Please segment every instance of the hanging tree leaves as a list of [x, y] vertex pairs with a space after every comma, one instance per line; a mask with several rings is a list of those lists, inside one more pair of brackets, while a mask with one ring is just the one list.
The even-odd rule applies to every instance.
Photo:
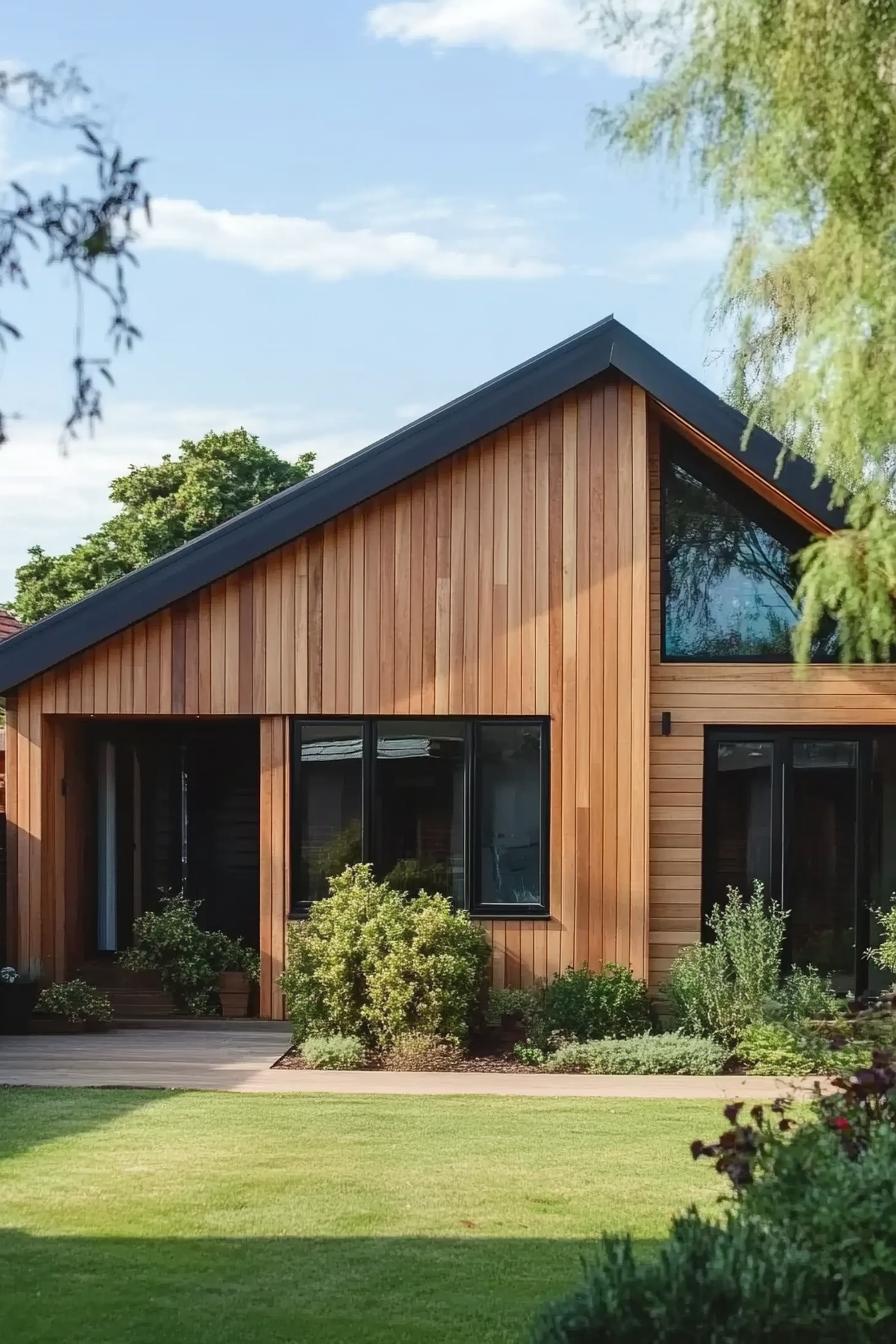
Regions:
[[834, 482], [834, 503], [846, 504], [847, 528], [809, 546], [800, 558], [802, 619], [794, 640], [797, 657], [808, 659], [813, 633], [827, 613], [837, 621], [842, 654], [846, 659], [887, 660], [896, 644], [896, 94], [896, 0], [669, 0], [653, 13], [606, 0], [590, 6], [591, 17], [617, 42], [641, 42], [659, 54], [659, 75], [639, 86], [621, 105], [594, 109], [594, 127], [600, 139], [631, 156], [659, 156], [687, 165], [697, 186], [731, 223], [731, 244], [716, 295], [714, 318], [732, 339], [731, 396], [744, 410]]
[[[95, 117], [83, 111], [91, 92], [73, 66], [59, 65], [47, 75], [34, 71], [0, 70], [0, 107], [31, 122], [74, 137], [77, 149], [92, 163], [95, 174], [95, 189], [74, 194], [64, 185], [34, 195], [16, 181], [9, 183], [5, 199], [0, 204], [0, 286], [27, 287], [29, 265], [41, 260], [51, 266], [62, 267], [73, 281], [75, 306], [73, 314], [72, 402], [63, 430], [64, 441], [101, 418], [103, 384], [112, 385], [111, 358], [122, 349], [131, 347], [141, 334], [130, 317], [125, 266], [136, 263], [134, 220], [142, 214], [149, 220], [149, 197], [141, 181], [142, 159], [126, 157]], [[106, 354], [91, 353], [86, 349], [85, 306], [88, 292], [100, 297], [109, 314]], [[23, 335], [0, 308], [0, 348]], [[0, 444], [6, 441], [9, 412], [0, 411]]]

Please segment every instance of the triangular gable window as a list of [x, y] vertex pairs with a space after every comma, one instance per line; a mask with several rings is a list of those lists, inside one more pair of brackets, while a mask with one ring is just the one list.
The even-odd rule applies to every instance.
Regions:
[[[807, 532], [683, 441], [669, 434], [664, 441], [662, 457], [662, 650], [666, 660], [791, 662], [791, 634], [799, 616], [794, 599], [798, 576], [792, 557], [811, 540]], [[815, 636], [812, 658], [822, 662], [837, 657], [834, 627], [827, 625]]]

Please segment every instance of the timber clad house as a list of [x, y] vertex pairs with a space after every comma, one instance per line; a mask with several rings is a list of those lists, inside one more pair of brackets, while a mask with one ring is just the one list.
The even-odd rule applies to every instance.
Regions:
[[201, 899], [206, 923], [247, 937], [261, 948], [260, 1015], [278, 1018], [287, 925], [325, 892], [327, 875], [362, 857], [403, 888], [442, 890], [484, 924], [492, 945], [495, 983], [525, 984], [571, 965], [623, 962], [658, 985], [680, 947], [701, 937], [702, 911], [733, 885], [747, 891], [755, 878], [789, 907], [789, 959], [819, 965], [842, 990], [865, 987], [872, 913], [896, 888], [896, 667], [841, 667], [830, 631], [819, 632], [813, 666], [797, 677], [790, 661], [795, 549], [843, 522], [805, 461], [789, 460], [776, 472], [780, 444], [757, 429], [742, 450], [743, 417], [611, 317], [133, 574], [13, 637], [0, 647], [0, 692], [6, 696], [8, 846], [5, 959], [62, 977], [128, 945], [134, 918], [169, 887]]

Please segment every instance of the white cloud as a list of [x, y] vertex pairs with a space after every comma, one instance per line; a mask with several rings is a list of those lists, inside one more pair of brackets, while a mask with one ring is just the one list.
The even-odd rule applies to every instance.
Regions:
[[[394, 39], [404, 43], [427, 42], [439, 49], [466, 46], [480, 46], [508, 50], [521, 55], [543, 54], [578, 56], [601, 62], [618, 74], [637, 77], [649, 75], [656, 67], [656, 51], [653, 42], [636, 32], [622, 45], [611, 45], [602, 39], [581, 0], [402, 0], [376, 5], [366, 15], [369, 29], [375, 37]], [[654, 14], [663, 0], [638, 0], [629, 7], [636, 14]]]
[[695, 227], [673, 237], [645, 239], [624, 247], [611, 262], [590, 267], [588, 273], [595, 276], [621, 282], [651, 284], [659, 282], [677, 267], [692, 265], [715, 264], [723, 259], [730, 243], [730, 233], [722, 227]]
[[210, 430], [226, 430], [243, 425], [286, 458], [294, 459], [304, 452], [315, 451], [319, 470], [376, 439], [383, 426], [366, 427], [344, 412], [328, 416], [298, 406], [220, 405], [168, 407], [150, 403], [109, 399], [106, 418], [93, 437], [76, 440], [65, 457], [59, 451], [59, 424], [21, 419], [9, 424], [10, 440], [0, 450], [0, 467], [2, 471], [3, 525], [0, 529], [0, 605], [14, 594], [14, 569], [25, 561], [28, 546], [39, 544], [52, 553], [67, 549], [112, 514], [108, 485], [131, 466], [157, 463], [165, 453], [175, 450], [182, 439], [199, 437]]
[[377, 275], [405, 272], [438, 279], [534, 279], [557, 275], [561, 267], [541, 257], [530, 241], [513, 233], [483, 241], [477, 236], [449, 240], [410, 228], [341, 227], [324, 219], [263, 213], [243, 213], [207, 208], [195, 200], [159, 198], [153, 203], [153, 227], [144, 234], [143, 244], [146, 248], [177, 250], [241, 264], [270, 273], [299, 272], [319, 280], [338, 280], [355, 275]]

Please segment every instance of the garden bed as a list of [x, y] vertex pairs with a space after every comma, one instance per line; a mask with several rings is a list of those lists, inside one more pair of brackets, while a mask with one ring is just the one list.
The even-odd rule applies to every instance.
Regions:
[[[458, 1061], [437, 1071], [464, 1073], [535, 1074], [543, 1072], [540, 1067], [521, 1063], [510, 1055], [477, 1055]], [[294, 1048], [274, 1064], [275, 1068], [306, 1070], [312, 1067], [305, 1062], [299, 1051]], [[400, 1070], [391, 1068], [379, 1060], [368, 1058], [358, 1066], [358, 1071], [383, 1072], [399, 1072], [403, 1071], [428, 1072], [433, 1070], [420, 1068]]]

